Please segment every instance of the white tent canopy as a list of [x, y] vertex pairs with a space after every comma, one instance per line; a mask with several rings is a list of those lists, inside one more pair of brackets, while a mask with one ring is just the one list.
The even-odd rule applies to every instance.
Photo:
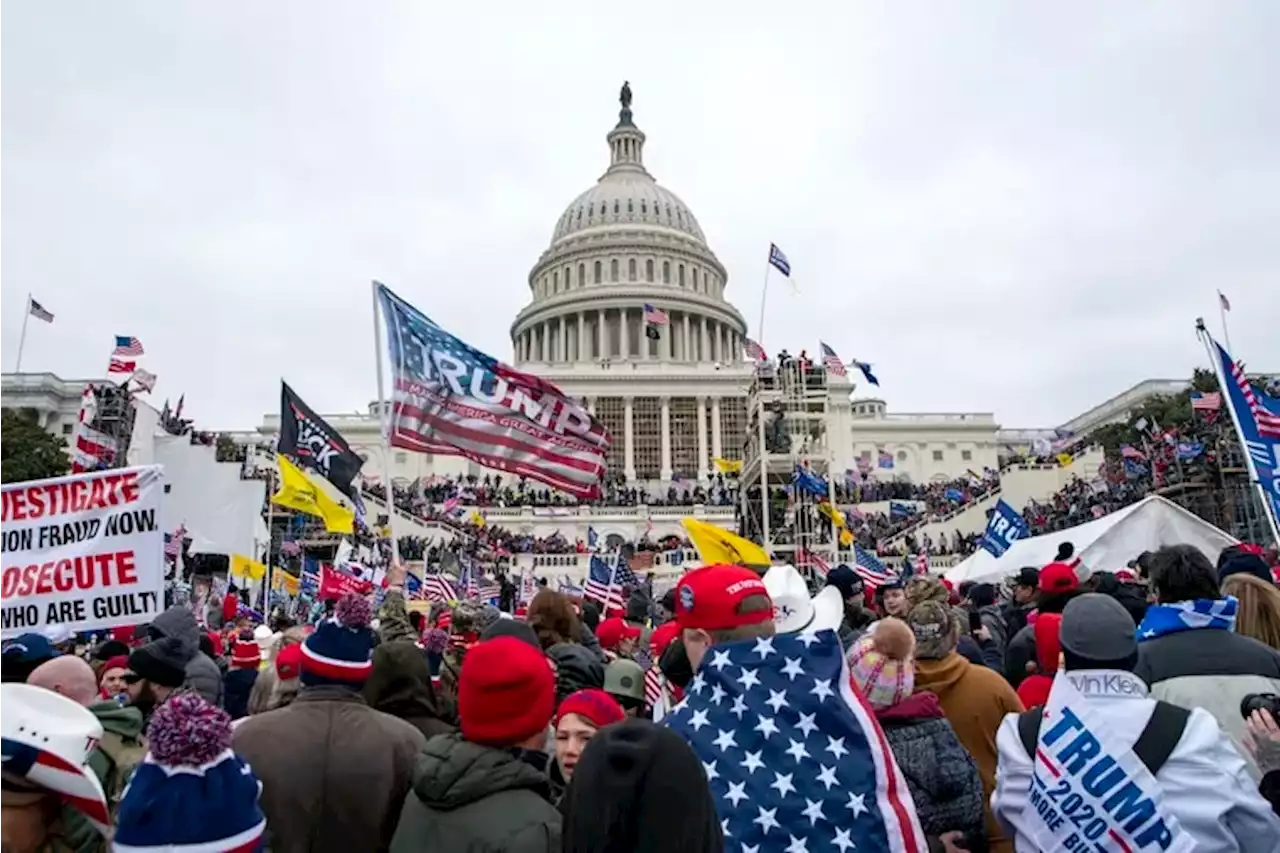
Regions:
[[1084, 576], [1096, 571], [1115, 571], [1145, 551], [1151, 551], [1167, 545], [1183, 544], [1195, 546], [1215, 563], [1221, 550], [1239, 541], [1181, 507], [1159, 496], [1150, 497], [1102, 517], [1068, 529], [1017, 541], [999, 559], [982, 548], [947, 572], [945, 578], [956, 584], [966, 581], [995, 582], [1015, 574], [1023, 566], [1040, 567], [1054, 560], [1061, 542], [1072, 542]]

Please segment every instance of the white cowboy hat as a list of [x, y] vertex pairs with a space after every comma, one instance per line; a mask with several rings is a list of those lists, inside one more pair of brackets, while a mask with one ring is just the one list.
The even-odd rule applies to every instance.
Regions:
[[4, 711], [0, 721], [0, 733], [3, 739], [3, 770], [61, 796], [67, 804], [81, 812], [105, 838], [109, 835], [110, 819], [106, 796], [97, 777], [87, 765], [89, 756], [103, 735], [102, 725], [92, 713], [72, 700], [51, 691], [22, 683], [7, 683], [0, 686], [0, 698]]
[[838, 630], [843, 618], [843, 603], [838, 588], [825, 587], [818, 595], [810, 597], [805, 580], [792, 565], [774, 565], [763, 575], [763, 582], [774, 605], [774, 620], [777, 633], [794, 633], [804, 631]]

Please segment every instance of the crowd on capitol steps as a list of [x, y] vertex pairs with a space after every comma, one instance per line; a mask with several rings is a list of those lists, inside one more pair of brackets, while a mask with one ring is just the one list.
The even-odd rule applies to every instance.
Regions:
[[1023, 567], [1007, 584], [950, 584], [926, 573], [891, 576], [873, 587], [855, 567], [833, 566], [820, 587], [789, 566], [704, 565], [659, 595], [648, 576], [599, 600], [538, 585], [505, 613], [489, 601], [407, 602], [406, 568], [394, 561], [377, 598], [348, 592], [300, 624], [275, 611], [262, 620], [232, 599], [201, 614], [176, 603], [149, 622], [92, 637], [31, 632], [8, 640], [3, 649], [4, 853], [47, 851], [511, 851], [521, 853], [633, 851], [922, 851], [1145, 850], [1276, 851], [1280, 835], [1280, 601], [1273, 551], [1237, 544], [1211, 559], [1195, 547], [1175, 544], [1109, 571], [1085, 571], [1068, 542], [1048, 565]]

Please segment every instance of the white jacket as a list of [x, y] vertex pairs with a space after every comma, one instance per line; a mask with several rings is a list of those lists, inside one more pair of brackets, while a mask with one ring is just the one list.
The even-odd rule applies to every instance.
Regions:
[[[1274, 853], [1280, 849], [1280, 822], [1246, 770], [1245, 762], [1209, 712], [1193, 708], [1180, 741], [1156, 777], [1162, 788], [1164, 807], [1197, 843], [1196, 853]], [[1021, 853], [1038, 853], [1030, 838], [1016, 832], [1015, 820], [1028, 805], [1034, 767], [1019, 736], [1016, 713], [1004, 718], [997, 734], [998, 765], [991, 809]], [[1132, 746], [1145, 728], [1156, 702], [1148, 697], [1145, 683], [1131, 674], [1106, 670], [1074, 671], [1073, 676], [1099, 676], [1071, 679], [1085, 696], [1106, 712], [1108, 722], [1119, 740]], [[1106, 690], [1108, 679], [1113, 686], [1120, 682], [1120, 689]]]

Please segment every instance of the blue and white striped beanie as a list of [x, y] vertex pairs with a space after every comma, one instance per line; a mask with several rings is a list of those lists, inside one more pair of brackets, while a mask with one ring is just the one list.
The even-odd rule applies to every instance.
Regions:
[[113, 847], [116, 853], [176, 853], [249, 853], [263, 850], [266, 821], [259, 804], [261, 784], [247, 763], [231, 749], [231, 723], [229, 715], [194, 693], [178, 693], [157, 709], [148, 727], [149, 751], [128, 782], [118, 812]]
[[375, 637], [371, 628], [372, 608], [368, 599], [349, 592], [340, 599], [334, 609], [334, 618], [321, 622], [316, 629], [303, 643], [300, 679], [303, 685], [340, 684], [359, 690], [372, 673], [373, 666], [371, 660]]

